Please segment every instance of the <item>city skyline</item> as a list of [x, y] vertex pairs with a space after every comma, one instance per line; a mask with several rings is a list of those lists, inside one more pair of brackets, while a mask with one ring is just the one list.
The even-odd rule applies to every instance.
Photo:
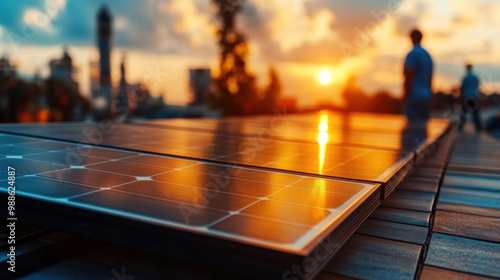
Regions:
[[[495, 11], [500, 11], [500, 3], [481, 1], [471, 4], [465, 1], [441, 1], [437, 3], [430, 1], [351, 1], [345, 4], [332, 1], [294, 1], [289, 6], [287, 1], [268, 1], [252, 0], [246, 2], [238, 20], [238, 28], [246, 34], [251, 48], [249, 67], [257, 76], [261, 88], [267, 83], [267, 71], [270, 64], [275, 66], [282, 80], [284, 96], [296, 97], [300, 105], [313, 105], [317, 102], [330, 99], [337, 103], [342, 101], [340, 90], [349, 76], [357, 75], [360, 86], [371, 92], [384, 88], [398, 95], [401, 91], [402, 65], [405, 53], [412, 47], [406, 35], [413, 25], [420, 27], [424, 33], [423, 43], [436, 60], [435, 90], [446, 90], [457, 85], [464, 71], [464, 63], [469, 60], [477, 65], [475, 69], [483, 80], [483, 90], [497, 92], [500, 69], [500, 40], [489, 35], [496, 24]], [[83, 3], [72, 1], [50, 0], [46, 1], [28, 1], [7, 3], [9, 15], [2, 14], [0, 25], [0, 54], [8, 54], [22, 76], [29, 76], [39, 70], [44, 76], [48, 76], [48, 61], [60, 57], [65, 45], [77, 68], [76, 78], [84, 95], [90, 98], [89, 61], [96, 61], [99, 57], [96, 47], [95, 20], [98, 10], [103, 3], [107, 5], [114, 17], [113, 52], [111, 56], [113, 85], [118, 85], [121, 56], [127, 53], [127, 79], [131, 82], [143, 82], [149, 85], [153, 95], [163, 94], [167, 103], [184, 104], [189, 102], [189, 68], [208, 67], [216, 73], [218, 61], [218, 52], [215, 35], [216, 23], [209, 1], [146, 1], [142, 3], [130, 1], [87, 1]], [[326, 70], [331, 74], [331, 82], [322, 85], [316, 78]]]

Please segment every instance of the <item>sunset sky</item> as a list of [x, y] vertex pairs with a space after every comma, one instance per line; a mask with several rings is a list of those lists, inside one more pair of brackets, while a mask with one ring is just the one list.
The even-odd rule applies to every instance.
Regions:
[[[267, 83], [267, 71], [270, 64], [275, 66], [282, 80], [284, 95], [296, 97], [300, 105], [305, 106], [328, 99], [342, 104], [340, 89], [349, 76], [356, 75], [360, 86], [369, 91], [387, 89], [400, 97], [402, 78], [402, 62], [411, 45], [407, 35], [412, 27], [419, 27], [424, 33], [423, 45], [434, 58], [436, 74], [434, 90], [447, 89], [457, 85], [464, 72], [464, 62], [470, 61], [476, 64], [476, 71], [482, 79], [484, 92], [500, 91], [500, 1], [490, 0], [467, 1], [463, 0], [353, 0], [349, 1], [331, 0], [247, 0], [238, 20], [238, 28], [247, 35], [250, 45], [249, 69], [256, 74], [261, 88]], [[49, 73], [48, 60], [62, 56], [63, 46], [67, 46], [78, 71], [76, 77], [84, 94], [89, 95], [89, 61], [99, 59], [95, 46], [96, 13], [103, 3], [107, 4], [114, 18], [114, 29], [112, 67], [113, 82], [119, 82], [119, 61], [124, 52], [127, 57], [127, 79], [129, 83], [147, 82], [155, 94], [162, 94], [168, 103], [183, 104], [188, 101], [188, 69], [194, 67], [209, 67], [216, 72], [218, 55], [215, 34], [217, 23], [209, 0], [146, 0], [142, 1], [122, 0], [107, 1], [49, 0], [28, 0], [24, 1], [5, 1], [0, 12], [0, 55], [5, 54], [16, 64], [21, 75], [28, 77], [38, 70], [45, 76]], [[331, 75], [331, 81], [325, 84], [319, 82], [318, 76], [326, 71]]]

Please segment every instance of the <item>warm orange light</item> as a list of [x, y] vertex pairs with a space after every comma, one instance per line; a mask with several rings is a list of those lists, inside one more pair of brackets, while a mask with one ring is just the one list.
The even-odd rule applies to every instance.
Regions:
[[47, 110], [40, 109], [37, 113], [37, 121], [41, 123], [43, 123], [48, 122], [49, 118], [49, 111]]
[[320, 72], [318, 76], [318, 79], [321, 84], [328, 84], [332, 81], [332, 77], [329, 71], [325, 70], [324, 70]]
[[[324, 132], [320, 132], [318, 136], [318, 144], [319, 144], [323, 146], [327, 144], [328, 142], [328, 133]], [[323, 148], [322, 146], [321, 148]]]
[[324, 114], [322, 114], [320, 118], [320, 124], [318, 126], [318, 130], [321, 132], [327, 132], [328, 130], [328, 115]]
[[329, 136], [327, 132], [328, 130], [328, 115], [324, 114], [322, 114], [320, 118], [320, 123], [318, 127], [319, 132], [317, 141], [320, 146], [319, 155], [319, 173], [322, 174], [323, 170], [325, 157], [326, 149], [326, 145], [328, 141]]
[[313, 194], [316, 199], [316, 203], [315, 206], [318, 207], [324, 208], [326, 204], [326, 183], [324, 179], [316, 179], [315, 182], [314, 186], [314, 190]]

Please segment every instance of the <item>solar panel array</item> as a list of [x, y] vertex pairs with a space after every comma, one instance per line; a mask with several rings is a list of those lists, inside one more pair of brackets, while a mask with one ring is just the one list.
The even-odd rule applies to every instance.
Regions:
[[[339, 247], [366, 217], [405, 175], [412, 166], [414, 158], [425, 145], [430, 145], [445, 133], [448, 123], [436, 120], [425, 128], [430, 137], [410, 150], [402, 145], [377, 149], [367, 141], [345, 145], [340, 141], [328, 144], [340, 124], [324, 129], [325, 115], [291, 116], [280, 130], [270, 137], [259, 137], [257, 131], [272, 121], [272, 117], [256, 117], [221, 120], [185, 120], [142, 122], [138, 124], [114, 124], [110, 127], [91, 123], [8, 125], [0, 126], [0, 171], [5, 172], [10, 165], [17, 171], [16, 194], [28, 203], [20, 205], [24, 218], [43, 225], [69, 231], [75, 230], [76, 226], [83, 226], [82, 234], [117, 236], [117, 231], [122, 230], [117, 239], [134, 240], [133, 231], [152, 224], [162, 230], [158, 236], [164, 236], [174, 230], [174, 237], [185, 242], [199, 238], [206, 244], [219, 244], [233, 248], [234, 244], [243, 244], [238, 253], [243, 256], [274, 252], [305, 257], [311, 254], [325, 238], [334, 236]], [[400, 123], [394, 127], [386, 127], [379, 133], [382, 138], [399, 138], [404, 143], [401, 117], [383, 117], [379, 123]], [[376, 127], [369, 132], [370, 125], [355, 122], [353, 136], [357, 133], [373, 133], [382, 127]], [[42, 207], [56, 209], [50, 222], [39, 212]], [[290, 263], [282, 264], [283, 260], [271, 260], [268, 265], [287, 267]], [[304, 133], [302, 138], [289, 136], [302, 129]], [[217, 122], [227, 124], [224, 129], [213, 125]], [[109, 222], [120, 227], [115, 229], [105, 225]], [[311, 140], [315, 128], [317, 143]], [[205, 127], [195, 127], [200, 123], [208, 123]], [[412, 137], [418, 134], [411, 130]], [[242, 263], [249, 262], [243, 257]]]
[[93, 144], [97, 142], [102, 146], [129, 149], [145, 152], [183, 157], [187, 158], [237, 164], [262, 168], [280, 169], [280, 170], [358, 180], [385, 182], [390, 178], [393, 172], [402, 167], [413, 155], [412, 151], [399, 151], [313, 143], [296, 142], [247, 136], [226, 135], [210, 132], [183, 130], [174, 130], [122, 124], [115, 124], [111, 133], [102, 133], [97, 124], [80, 123], [69, 125], [34, 125], [6, 127], [7, 131], [28, 135]]
[[[187, 119], [175, 119], [165, 120], [161, 119], [151, 120], [134, 120], [129, 122], [132, 124], [174, 129], [210, 131], [224, 134], [237, 135], [270, 136], [276, 139], [301, 142], [318, 143], [319, 126], [323, 123], [327, 125], [328, 131], [328, 145], [337, 145], [362, 147], [391, 150], [407, 150], [412, 151], [428, 142], [432, 142], [439, 138], [449, 125], [445, 119], [432, 119], [425, 125], [416, 125], [408, 126], [404, 118], [380, 114], [376, 115], [365, 113], [335, 113], [331, 112], [290, 115], [282, 116], [278, 111], [274, 117], [255, 117], [251, 118], [241, 117], [235, 117], [223, 119], [201, 119], [194, 121]], [[410, 136], [417, 136], [423, 132], [427, 138], [420, 142], [415, 142]], [[402, 135], [409, 136], [405, 139]]]

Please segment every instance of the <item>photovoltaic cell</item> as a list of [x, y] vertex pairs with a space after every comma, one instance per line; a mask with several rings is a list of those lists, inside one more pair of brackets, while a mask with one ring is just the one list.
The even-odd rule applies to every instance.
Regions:
[[230, 177], [220, 176], [213, 174], [197, 173], [181, 170], [175, 170], [175, 171], [152, 177], [154, 179], [161, 182], [165, 182], [188, 186], [205, 186], [217, 190], [244, 195], [250, 195], [260, 197], [264, 197], [281, 189], [280, 185], [269, 182], [243, 179], [240, 179], [236, 177]]
[[10, 166], [17, 170], [16, 174], [27, 175], [32, 175], [41, 173], [50, 172], [62, 169], [69, 168], [69, 166], [67, 165], [56, 163], [50, 163], [37, 161], [28, 159], [18, 158], [4, 158], [0, 160], [0, 166], [2, 167], [2, 171], [7, 171], [7, 167]]
[[114, 173], [119, 174], [132, 176], [137, 177], [148, 177], [174, 170], [171, 168], [155, 166], [145, 166], [140, 164], [125, 162], [127, 161], [108, 161], [110, 162], [99, 163], [90, 165], [86, 168], [101, 171], [105, 171]]
[[[41, 176], [58, 180], [63, 180], [68, 182], [87, 185], [92, 186], [109, 188], [117, 185], [126, 183], [134, 181], [135, 177], [117, 174], [112, 174], [105, 172], [90, 169], [82, 168], [70, 168], [47, 173], [41, 174]], [[22, 171], [22, 166], [17, 168]]]
[[41, 140], [34, 138], [29, 138], [23, 137], [11, 136], [4, 134], [0, 134], [0, 143], [3, 145], [14, 144], [18, 144], [18, 145], [22, 144], [27, 143], [39, 142]]
[[155, 181], [137, 181], [132, 183], [116, 187], [113, 190], [140, 195], [146, 197], [151, 197], [162, 200], [182, 203], [196, 207], [212, 208], [225, 211], [237, 211], [245, 207], [258, 201], [258, 197], [254, 197], [239, 195], [235, 193], [221, 192], [212, 190], [167, 183]]
[[309, 228], [305, 226], [295, 225], [280, 222], [276, 222], [256, 217], [241, 215], [234, 215], [211, 227], [211, 229], [251, 238], [265, 240], [277, 243], [284, 243], [284, 244], [292, 242], [304, 235], [308, 232]]
[[91, 157], [80, 155], [74, 152], [62, 152], [58, 151], [56, 152], [47, 152], [24, 156], [23, 158], [46, 162], [56, 164], [66, 165], [73, 166], [81, 166], [85, 165], [98, 163], [108, 161], [104, 158]]
[[38, 141], [36, 142], [32, 142], [24, 144], [19, 145], [19, 147], [23, 147], [37, 149], [41, 149], [53, 151], [69, 149], [76, 148], [76, 145], [65, 143], [54, 142], [46, 141]]
[[272, 200], [262, 200], [241, 211], [242, 214], [246, 215], [269, 218], [278, 221], [282, 221], [309, 226], [314, 226], [330, 215], [329, 211], [323, 208], [302, 206], [285, 202], [281, 202]]
[[99, 188], [75, 184], [59, 180], [55, 180], [36, 176], [31, 176], [29, 177], [23, 177], [18, 179], [15, 184], [17, 192], [21, 193], [31, 194], [44, 197], [51, 198], [62, 198], [62, 199], [87, 193], [100, 189]]
[[197, 215], [193, 215], [186, 219], [182, 214], [181, 209], [188, 206], [184, 204], [173, 202], [160, 200], [149, 197], [144, 197], [126, 193], [110, 191], [102, 191], [71, 199], [70, 201], [85, 205], [89, 205], [93, 207], [101, 207], [105, 210], [119, 211], [125, 215], [130, 214], [135, 216], [139, 216], [166, 221], [173, 223], [185, 224], [186, 222], [193, 227], [205, 226], [214, 222], [228, 214], [226, 212], [218, 210], [205, 208], [203, 209], [193, 207], [192, 210], [197, 211]]
[[9, 145], [10, 146], [6, 146], [0, 147], [0, 155], [7, 157], [20, 156], [34, 154], [45, 152], [44, 150], [31, 148], [22, 147]]

